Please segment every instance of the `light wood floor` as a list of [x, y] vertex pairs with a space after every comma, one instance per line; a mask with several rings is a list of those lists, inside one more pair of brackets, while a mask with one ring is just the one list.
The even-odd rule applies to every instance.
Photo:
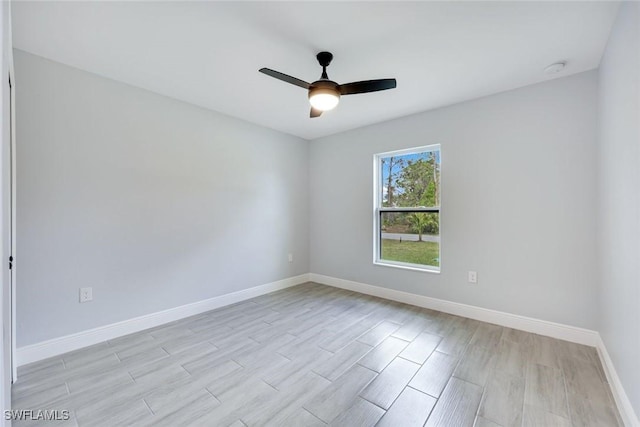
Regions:
[[[138, 425], [143, 426], [325, 426], [448, 426], [621, 426], [595, 349], [583, 346], [312, 283], [298, 286], [20, 368], [19, 381], [13, 388], [13, 409], [70, 409], [71, 420], [57, 425], [102, 426]], [[52, 423], [17, 422], [13, 425], [56, 425]]]

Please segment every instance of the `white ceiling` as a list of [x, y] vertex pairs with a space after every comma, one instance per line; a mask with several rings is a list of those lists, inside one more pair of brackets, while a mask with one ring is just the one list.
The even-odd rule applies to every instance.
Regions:
[[[13, 2], [13, 42], [17, 48], [97, 74], [308, 139], [318, 137], [554, 78], [592, 69], [598, 66], [618, 7], [618, 2], [165, 2], [48, 2]], [[260, 67], [272, 68], [310, 82], [319, 78], [321, 70], [314, 55], [321, 50], [330, 50], [335, 58], [328, 70], [330, 78], [339, 82], [396, 77], [399, 88], [384, 92], [343, 97], [339, 107], [317, 119], [309, 119], [306, 91], [258, 73]], [[546, 66], [561, 59], [567, 61], [566, 71], [552, 76], [542, 73]]]

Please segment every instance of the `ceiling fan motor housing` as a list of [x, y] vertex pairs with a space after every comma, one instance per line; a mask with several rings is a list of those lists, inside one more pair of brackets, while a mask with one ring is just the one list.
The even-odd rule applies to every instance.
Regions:
[[340, 98], [340, 92], [338, 88], [339, 85], [335, 82], [330, 80], [319, 80], [312, 83], [309, 88], [309, 98], [316, 94], [324, 93], [334, 95]]
[[[340, 96], [339, 86], [336, 82], [329, 80], [318, 80], [310, 85], [308, 92], [308, 97], [312, 105], [316, 108], [325, 111], [334, 107], [339, 102]], [[330, 101], [328, 106], [323, 108], [323, 101], [314, 101], [318, 99], [324, 99]], [[330, 97], [334, 99], [327, 99]]]

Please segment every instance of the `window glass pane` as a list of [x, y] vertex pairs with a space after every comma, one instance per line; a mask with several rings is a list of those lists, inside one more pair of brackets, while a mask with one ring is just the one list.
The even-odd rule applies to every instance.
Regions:
[[411, 212], [406, 213], [394, 212], [381, 212], [380, 259], [435, 267], [440, 267], [439, 213]]
[[380, 174], [381, 180], [379, 188], [381, 192], [380, 197], [382, 207], [429, 207], [440, 206], [440, 150], [431, 151], [385, 157], [380, 159]]

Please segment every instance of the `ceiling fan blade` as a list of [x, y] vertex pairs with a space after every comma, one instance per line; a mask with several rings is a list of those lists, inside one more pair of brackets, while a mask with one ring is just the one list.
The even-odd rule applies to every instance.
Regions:
[[322, 112], [321, 110], [316, 109], [312, 107], [310, 111], [310, 118], [313, 118], [321, 116]]
[[380, 79], [376, 80], [371, 80], [355, 82], [339, 85], [340, 94], [345, 95], [365, 93], [378, 91], [396, 88], [396, 79]]
[[306, 82], [291, 76], [281, 73], [277, 71], [266, 68], [262, 68], [258, 71], [260, 72], [280, 80], [306, 89], [309, 89], [310, 84]]

